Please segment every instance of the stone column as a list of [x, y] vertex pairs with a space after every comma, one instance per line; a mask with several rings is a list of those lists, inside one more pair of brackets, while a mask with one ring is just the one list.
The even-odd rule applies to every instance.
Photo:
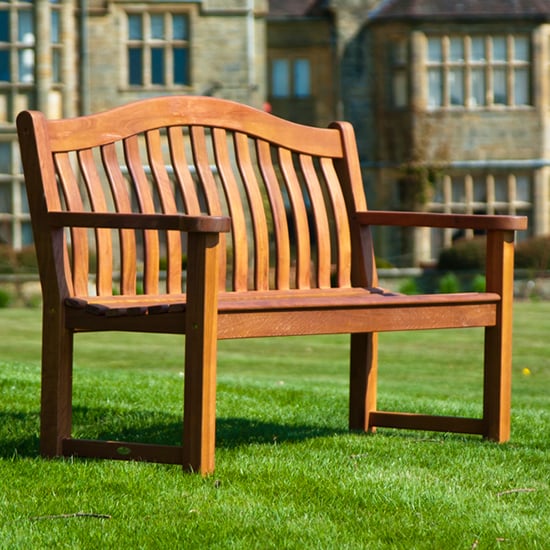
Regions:
[[[62, 0], [62, 7], [60, 15], [62, 51], [61, 56], [61, 78], [63, 85], [62, 92], [63, 117], [73, 117], [79, 114], [87, 114], [77, 112], [78, 86], [77, 87], [78, 66], [77, 59], [78, 37], [75, 27], [75, 11], [74, 0]], [[79, 17], [86, 17], [86, 14], [79, 13]], [[79, 64], [87, 61], [80, 59]]]
[[43, 111], [48, 117], [49, 93], [52, 83], [51, 31], [49, 0], [35, 0], [35, 9], [36, 55], [35, 59], [36, 67], [36, 103], [37, 109]]

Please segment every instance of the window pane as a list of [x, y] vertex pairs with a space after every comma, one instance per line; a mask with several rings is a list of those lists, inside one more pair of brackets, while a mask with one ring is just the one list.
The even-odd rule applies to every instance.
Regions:
[[59, 83], [61, 82], [61, 52], [57, 49], [52, 52], [52, 78], [54, 82]]
[[151, 29], [151, 38], [156, 39], [165, 39], [164, 23], [164, 19], [163, 15], [153, 14], [150, 19]]
[[21, 50], [18, 51], [18, 78], [19, 82], [28, 83], [32, 83], [34, 80], [34, 50], [29, 48]]
[[405, 107], [407, 104], [407, 84], [406, 75], [405, 71], [395, 71], [393, 78], [393, 105], [396, 107]]
[[173, 61], [174, 65], [173, 70], [173, 78], [174, 84], [183, 85], [189, 85], [189, 61], [188, 50], [185, 48], [173, 48]]
[[3, 9], [0, 13], [0, 42], [11, 42], [10, 33], [9, 16], [9, 12]]
[[165, 66], [164, 59], [164, 48], [151, 48], [151, 80], [152, 84], [164, 84], [164, 70]]
[[473, 183], [473, 198], [474, 202], [481, 203], [486, 203], [487, 199], [486, 183], [484, 178], [474, 178]]
[[494, 104], [500, 104], [505, 105], [507, 104], [506, 77], [506, 69], [495, 69], [493, 72], [493, 100]]
[[[10, 174], [11, 172], [12, 148], [10, 143], [6, 142], [0, 142], [0, 173], [6, 174]], [[3, 187], [10, 184], [2, 184], [2, 188]]]
[[435, 107], [442, 105], [442, 85], [441, 71], [438, 69], [433, 69], [428, 71], [428, 107]]
[[442, 49], [441, 42], [440, 38], [428, 38], [428, 62], [435, 62], [442, 63]]
[[20, 186], [21, 192], [21, 212], [27, 214], [29, 213], [28, 197], [27, 196], [26, 188], [25, 184]]
[[494, 183], [495, 187], [495, 202], [508, 202], [508, 193], [507, 189], [508, 185], [507, 179], [503, 177], [498, 177], [500, 178], [496, 178]]
[[473, 37], [471, 41], [471, 60], [475, 62], [482, 62], [486, 60], [485, 41], [483, 37]]
[[400, 40], [392, 44], [392, 61], [394, 65], [404, 65], [407, 61], [407, 44], [405, 40]]
[[485, 71], [481, 69], [476, 69], [471, 71], [471, 80], [470, 103], [471, 106], [480, 106], [485, 105], [486, 99], [486, 84]]
[[530, 187], [530, 181], [529, 177], [525, 175], [521, 175], [516, 177], [516, 200], [524, 202], [530, 202], [531, 198]]
[[130, 40], [143, 40], [142, 23], [142, 16], [135, 14], [130, 14], [128, 17], [128, 34]]
[[449, 74], [450, 105], [464, 105], [464, 77], [462, 69], [452, 69]]
[[530, 105], [529, 78], [529, 72], [527, 68], [523, 68], [521, 69], [516, 69], [514, 72], [514, 101], [515, 105]]
[[452, 178], [452, 203], [464, 203], [466, 198], [465, 191], [465, 184], [464, 180], [456, 178]]
[[187, 40], [188, 36], [187, 19], [184, 15], [172, 15], [173, 37], [174, 40]]
[[493, 61], [502, 62], [506, 61], [507, 57], [506, 52], [507, 48], [506, 47], [506, 41], [505, 37], [495, 37], [492, 39], [493, 49]]
[[12, 211], [11, 188], [11, 184], [2, 183], [0, 186], [0, 212], [5, 213], [9, 213]]
[[2, 50], [4, 51], [0, 51], [0, 81], [8, 82], [11, 81], [10, 60], [9, 51]]
[[142, 72], [143, 60], [142, 62], [143, 54], [141, 48], [129, 48], [128, 54], [129, 68], [129, 85], [143, 85]]
[[[23, 11], [18, 11], [18, 41], [28, 44], [34, 44], [33, 16], [31, 10], [27, 10]], [[52, 33], [53, 35], [53, 28]]]
[[288, 97], [290, 92], [289, 73], [289, 67], [288, 60], [284, 59], [278, 59], [273, 61], [272, 68], [272, 95], [275, 97]]
[[32, 227], [30, 223], [29, 222], [25, 222], [21, 224], [22, 240], [22, 245], [25, 246], [29, 245], [33, 243], [33, 238]]
[[308, 59], [297, 59], [294, 63], [294, 95], [298, 97], [309, 97], [311, 92], [310, 87], [310, 64]]
[[60, 15], [58, 11], [51, 11], [51, 38], [52, 42], [57, 44], [60, 43]]
[[523, 61], [528, 62], [530, 59], [530, 52], [529, 41], [527, 37], [518, 37], [520, 36], [514, 38], [514, 60], [519, 61]]
[[450, 38], [450, 61], [455, 62], [464, 62], [464, 43], [462, 38], [458, 37]]

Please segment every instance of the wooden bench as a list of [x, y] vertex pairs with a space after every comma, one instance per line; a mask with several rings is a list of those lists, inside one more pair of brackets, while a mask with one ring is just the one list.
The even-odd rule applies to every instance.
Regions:
[[[527, 228], [525, 217], [368, 211], [352, 125], [339, 121], [324, 129], [301, 126], [237, 103], [213, 98], [172, 96], [145, 100], [90, 116], [48, 121], [40, 112], [24, 111], [18, 116], [17, 124], [43, 293], [41, 453], [48, 457], [63, 455], [142, 460], [182, 464], [184, 469], [208, 473], [214, 470], [217, 339], [344, 333], [351, 334], [349, 428], [373, 432], [376, 426], [477, 434], [499, 442], [509, 439], [510, 417], [514, 231]], [[91, 331], [133, 331], [186, 334], [183, 439], [181, 446], [80, 440], [71, 437], [73, 335]], [[459, 418], [379, 411], [376, 406], [377, 332], [485, 326], [483, 417]], [[370, 228], [374, 225], [468, 228], [487, 231], [486, 292], [407, 296], [379, 289]]]

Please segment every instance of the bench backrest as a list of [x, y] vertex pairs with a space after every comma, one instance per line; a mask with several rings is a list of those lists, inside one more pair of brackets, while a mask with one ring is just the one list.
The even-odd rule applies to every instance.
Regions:
[[173, 96], [143, 100], [98, 114], [71, 119], [47, 120], [40, 112], [22, 112], [18, 125], [39, 264], [66, 287], [60, 294], [85, 296], [90, 294], [182, 293], [182, 256], [186, 240], [177, 232], [98, 229], [94, 232], [76, 227], [65, 234], [65, 251], [56, 250], [44, 213], [57, 210], [109, 212], [175, 213], [229, 215], [232, 221], [231, 233], [222, 236], [223, 261], [220, 276], [220, 288], [231, 290], [344, 287], [354, 284], [366, 284], [365, 277], [375, 277], [369, 240], [357, 242], [351, 227], [353, 212], [367, 209], [353, 131], [348, 123], [335, 123], [327, 130], [296, 125], [244, 105], [219, 99], [188, 96]]

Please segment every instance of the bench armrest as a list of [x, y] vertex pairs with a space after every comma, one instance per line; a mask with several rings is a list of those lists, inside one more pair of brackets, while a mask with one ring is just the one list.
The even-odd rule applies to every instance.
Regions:
[[179, 214], [154, 214], [132, 213], [106, 213], [84, 212], [65, 212], [57, 211], [48, 213], [48, 222], [53, 227], [78, 227], [97, 228], [174, 230], [186, 232], [215, 233], [228, 232], [230, 228], [230, 218], [221, 216], [194, 216]]
[[484, 230], [488, 231], [495, 230], [505, 231], [510, 230], [527, 230], [527, 217], [523, 216], [493, 215], [474, 215], [436, 213], [389, 211], [365, 211], [355, 213], [354, 218], [360, 225], [381, 225], [411, 227], [431, 227]]

